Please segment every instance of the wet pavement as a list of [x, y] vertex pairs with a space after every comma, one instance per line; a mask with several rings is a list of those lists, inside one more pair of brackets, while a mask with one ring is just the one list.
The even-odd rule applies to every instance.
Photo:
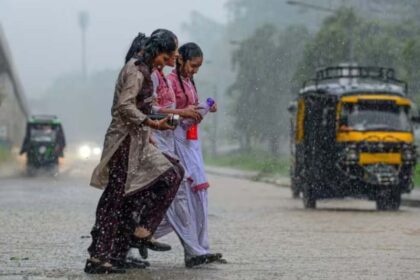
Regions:
[[213, 264], [193, 269], [185, 269], [183, 261], [183, 250], [174, 234], [162, 239], [173, 245], [173, 250], [167, 253], [151, 253], [149, 259], [152, 266], [145, 270], [134, 270], [125, 275], [103, 276], [92, 276], [84, 274], [82, 270], [87, 256], [86, 249], [90, 242], [89, 231], [93, 223], [95, 207], [101, 192], [87, 186], [88, 178], [76, 173], [67, 172], [57, 177], [22, 178], [16, 176], [0, 179], [0, 279], [10, 280], [73, 279], [273, 279], [420, 279], [420, 209], [403, 207], [400, 212], [376, 212], [374, 202], [352, 200], [319, 202], [317, 210], [304, 210], [300, 200], [292, 200], [288, 189], [244, 180], [211, 175], [210, 204], [210, 238], [213, 251], [224, 253], [229, 265]]

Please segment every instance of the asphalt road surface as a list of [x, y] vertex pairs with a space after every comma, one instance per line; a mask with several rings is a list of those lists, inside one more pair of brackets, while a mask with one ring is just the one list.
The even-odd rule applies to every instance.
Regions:
[[174, 233], [162, 239], [173, 245], [173, 250], [165, 253], [152, 252], [149, 257], [152, 266], [144, 270], [131, 270], [126, 275], [94, 276], [84, 274], [83, 269], [87, 254], [86, 249], [90, 242], [89, 232], [94, 220], [94, 212], [101, 192], [88, 186], [88, 179], [85, 173], [89, 168], [65, 173], [53, 178], [45, 176], [30, 178], [15, 176], [0, 178], [0, 279], [14, 280], [71, 279], [266, 279], [420, 279], [420, 209], [403, 207], [397, 212], [376, 212], [374, 202], [347, 200], [318, 202], [318, 210], [304, 210], [301, 201], [292, 199], [288, 189], [265, 184], [230, 178], [210, 176], [210, 238], [213, 251], [223, 253], [230, 264], [211, 264], [192, 269], [185, 269], [182, 248]]

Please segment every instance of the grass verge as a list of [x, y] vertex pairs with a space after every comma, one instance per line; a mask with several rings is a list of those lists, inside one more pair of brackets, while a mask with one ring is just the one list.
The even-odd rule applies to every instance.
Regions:
[[414, 184], [416, 188], [420, 188], [420, 163], [418, 163], [415, 170], [414, 177]]
[[260, 152], [253, 152], [251, 153], [246, 153], [223, 155], [218, 156], [214, 157], [209, 155], [205, 156], [205, 163], [209, 165], [228, 167], [249, 171], [258, 171], [267, 174], [277, 174], [287, 176], [289, 172], [289, 159], [286, 157], [274, 157], [268, 153]]
[[1, 164], [9, 160], [10, 160], [11, 156], [10, 150], [5, 148], [5, 147], [0, 146], [0, 164]]
[[[253, 152], [251, 153], [232, 154], [226, 155], [222, 155], [215, 157], [209, 155], [205, 156], [205, 163], [209, 165], [227, 167], [235, 168], [240, 170], [253, 171], [257, 171], [269, 175], [274, 175], [289, 176], [289, 169], [290, 159], [284, 156], [282, 157], [274, 157], [268, 153], [260, 152]], [[414, 175], [414, 183], [416, 188], [420, 188], [420, 162], [416, 168]]]

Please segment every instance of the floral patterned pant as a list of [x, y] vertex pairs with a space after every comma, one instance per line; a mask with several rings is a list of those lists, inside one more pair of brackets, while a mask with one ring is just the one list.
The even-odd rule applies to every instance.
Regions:
[[124, 192], [127, 175], [128, 165], [128, 159], [130, 144], [130, 137], [127, 137], [113, 156], [109, 163], [109, 182], [100, 199], [97, 207], [95, 224], [91, 232], [92, 238], [92, 242], [88, 250], [90, 256], [106, 261], [112, 258], [119, 258], [124, 257], [129, 248], [129, 240], [136, 227], [142, 227], [147, 229], [153, 234], [159, 225], [176, 194], [184, 174], [184, 171], [180, 164], [168, 157], [169, 160], [173, 163], [174, 167], [167, 171], [154, 182], [141, 190], [128, 195]]

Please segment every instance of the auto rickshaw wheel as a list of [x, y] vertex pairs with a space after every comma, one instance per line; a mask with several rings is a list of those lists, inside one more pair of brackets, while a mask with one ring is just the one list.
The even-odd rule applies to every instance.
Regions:
[[300, 198], [300, 192], [301, 192], [299, 187], [298, 187], [296, 182], [292, 177], [291, 182], [291, 188], [292, 196], [295, 200], [296, 199]]
[[392, 187], [394, 188], [389, 188], [384, 190], [379, 193], [376, 199], [376, 206], [377, 210], [382, 211], [398, 211], [401, 204], [401, 193], [398, 187]]
[[34, 177], [35, 176], [37, 172], [37, 168], [33, 165], [29, 163], [26, 166], [26, 176], [30, 177]]
[[292, 198], [296, 199], [300, 198], [300, 190], [295, 188], [292, 188]]
[[316, 207], [316, 199], [310, 186], [309, 185], [305, 185], [305, 186], [303, 189], [303, 203], [305, 208], [308, 209], [315, 209]]
[[56, 164], [55, 162], [50, 168], [49, 166], [48, 173], [49, 175], [55, 177], [53, 176], [57, 176], [59, 172], [59, 167], [58, 163]]

